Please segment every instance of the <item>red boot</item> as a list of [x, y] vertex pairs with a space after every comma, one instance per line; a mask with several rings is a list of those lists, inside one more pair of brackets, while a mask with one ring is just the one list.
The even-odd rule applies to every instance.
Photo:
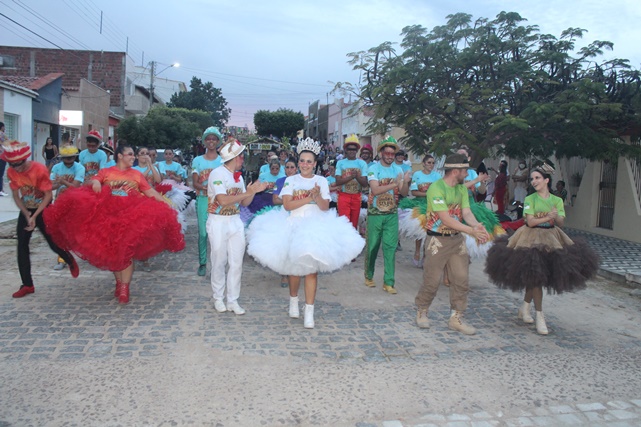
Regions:
[[27, 294], [31, 294], [35, 292], [35, 288], [34, 286], [30, 286], [22, 285], [19, 290], [12, 294], [13, 298], [21, 298], [27, 295]]
[[119, 297], [120, 290], [122, 285], [120, 281], [118, 280], [116, 280], [116, 284], [115, 288], [114, 297]]
[[119, 291], [118, 296], [119, 303], [124, 304], [128, 303], [129, 301], [129, 283], [120, 283], [120, 287]]

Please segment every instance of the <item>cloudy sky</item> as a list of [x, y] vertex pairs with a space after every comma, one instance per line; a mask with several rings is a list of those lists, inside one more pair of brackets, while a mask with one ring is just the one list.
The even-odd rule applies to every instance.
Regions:
[[[641, 68], [641, 51], [638, 46], [641, 35], [641, 3], [637, 0], [520, 0], [440, 0], [327, 0], [320, 2], [301, 0], [248, 0], [244, 1], [190, 0], [173, 1], [141, 0], [0, 0], [0, 12], [28, 29], [24, 29], [0, 15], [0, 44], [56, 48], [51, 42], [65, 49], [86, 49], [112, 51], [126, 51], [128, 42], [128, 53], [137, 65], [147, 65], [151, 60], [167, 65], [178, 61], [182, 66], [162, 71], [161, 76], [187, 82], [195, 75], [221, 89], [232, 110], [230, 124], [253, 127], [253, 115], [258, 109], [274, 110], [283, 107], [307, 113], [308, 104], [318, 99], [323, 103], [333, 100], [331, 82], [344, 81], [355, 82], [359, 78], [347, 63], [346, 53], [369, 49], [385, 41], [399, 42], [402, 27], [419, 24], [429, 29], [445, 23], [447, 14], [463, 12], [479, 17], [493, 18], [501, 11], [516, 11], [532, 25], [538, 25], [541, 31], [557, 36], [570, 26], [588, 29], [583, 45], [595, 40], [608, 40], [614, 42], [614, 51], [609, 56], [629, 59], [634, 67]], [[103, 27], [100, 34], [101, 11]]]

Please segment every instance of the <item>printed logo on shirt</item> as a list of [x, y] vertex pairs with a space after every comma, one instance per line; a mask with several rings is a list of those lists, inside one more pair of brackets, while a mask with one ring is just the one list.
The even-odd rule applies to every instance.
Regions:
[[222, 185], [222, 181], [220, 180], [215, 180], [217, 181], [213, 181], [213, 185]]
[[527, 205], [524, 205], [524, 210], [526, 210], [530, 209], [530, 205], [529, 204], [525, 204]]
[[435, 205], [445, 205], [445, 200], [441, 197], [435, 197], [432, 199], [432, 203]]

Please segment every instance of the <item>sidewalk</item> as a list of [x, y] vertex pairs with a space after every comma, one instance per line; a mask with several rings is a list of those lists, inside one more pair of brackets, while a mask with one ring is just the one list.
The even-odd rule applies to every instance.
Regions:
[[607, 279], [619, 282], [632, 282], [637, 285], [641, 284], [641, 244], [573, 229], [565, 229], [566, 233], [571, 237], [580, 237], [585, 239], [601, 258], [601, 263], [599, 274]]
[[0, 197], [0, 224], [17, 218], [19, 210], [15, 204], [13, 200], [9, 186], [8, 180], [5, 176], [4, 185], [4, 190], [9, 196]]

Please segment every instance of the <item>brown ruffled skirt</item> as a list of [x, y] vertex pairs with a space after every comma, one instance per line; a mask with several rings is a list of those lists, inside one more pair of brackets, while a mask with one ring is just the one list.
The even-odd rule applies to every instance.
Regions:
[[587, 281], [596, 275], [599, 265], [599, 257], [589, 245], [582, 239], [571, 240], [558, 226], [548, 229], [523, 226], [517, 230], [515, 234], [508, 238], [504, 237], [497, 239], [487, 255], [485, 270], [491, 281], [501, 288], [516, 291], [536, 287], [544, 287], [548, 293], [561, 293], [584, 289]]

